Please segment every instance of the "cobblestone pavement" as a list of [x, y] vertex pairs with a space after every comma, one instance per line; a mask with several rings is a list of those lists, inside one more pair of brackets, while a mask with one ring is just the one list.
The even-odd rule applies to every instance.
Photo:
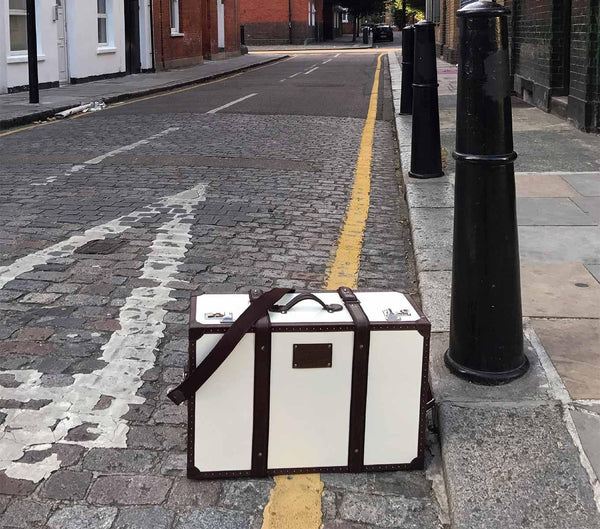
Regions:
[[[0, 417], [0, 527], [5, 528], [246, 528], [260, 528], [273, 480], [189, 481], [185, 476], [186, 408], [173, 406], [165, 393], [182, 379], [187, 361], [187, 323], [190, 292], [246, 292], [250, 287], [291, 286], [301, 289], [320, 289], [345, 214], [364, 120], [341, 112], [336, 116], [234, 113], [165, 112], [178, 95], [156, 99], [156, 111], [135, 112], [136, 104], [46, 126], [0, 138]], [[324, 475], [323, 518], [326, 528], [439, 527], [438, 506], [425, 471], [354, 475]], [[375, 132], [372, 200], [361, 267], [360, 286], [364, 289], [390, 288], [415, 292], [415, 278], [406, 229], [406, 207], [398, 191], [392, 122], [383, 107]], [[348, 83], [356, 83], [357, 67], [372, 77], [374, 58], [339, 58]], [[257, 74], [270, 89], [278, 82], [278, 64]], [[83, 245], [101, 238], [113, 244], [102, 253], [93, 253]], [[315, 59], [293, 59], [303, 68]]]

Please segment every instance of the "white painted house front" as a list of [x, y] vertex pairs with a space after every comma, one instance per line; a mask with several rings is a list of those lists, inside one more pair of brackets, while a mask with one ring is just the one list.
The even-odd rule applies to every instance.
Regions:
[[[133, 73], [153, 69], [150, 0], [35, 0], [36, 12], [38, 71], [40, 87], [47, 87]], [[28, 82], [26, 15], [26, 0], [0, 0], [0, 93], [26, 89]]]

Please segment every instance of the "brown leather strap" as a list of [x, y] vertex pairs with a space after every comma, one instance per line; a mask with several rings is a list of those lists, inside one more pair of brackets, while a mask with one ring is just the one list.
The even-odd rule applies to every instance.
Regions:
[[360, 304], [360, 302], [349, 287], [339, 287], [338, 292], [353, 320], [355, 328], [354, 336], [353, 366], [352, 371], [350, 417], [349, 449], [348, 464], [350, 472], [360, 472], [364, 470], [364, 449], [366, 405], [370, 335], [370, 323]]
[[202, 362], [194, 369], [190, 373], [184, 381], [167, 395], [175, 404], [179, 404], [192, 396], [212, 375], [226, 359], [243, 337], [261, 317], [265, 315], [272, 306], [284, 295], [294, 291], [294, 289], [284, 288], [275, 288], [263, 294], [244, 311], [224, 334], [217, 344]]
[[[255, 323], [255, 354], [254, 369], [253, 424], [251, 470], [252, 477], [263, 477], [267, 476], [270, 398], [271, 350], [271, 325], [268, 312]], [[257, 290], [251, 290], [249, 293], [251, 301], [255, 301], [263, 293]]]

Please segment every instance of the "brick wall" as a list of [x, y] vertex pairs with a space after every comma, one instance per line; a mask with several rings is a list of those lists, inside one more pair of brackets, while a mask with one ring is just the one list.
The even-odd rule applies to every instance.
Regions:
[[575, 121], [579, 127], [586, 130], [598, 132], [600, 128], [600, 7], [599, 0], [572, 0], [571, 15], [570, 81], [567, 113], [569, 117]]
[[225, 24], [225, 53], [220, 53], [218, 46], [217, 0], [179, 0], [180, 35], [175, 36], [171, 35], [170, 0], [153, 0], [153, 11], [155, 62], [158, 70], [181, 67], [202, 63], [206, 59], [240, 54], [240, 42], [238, 0], [224, 0]]
[[[273, 44], [285, 44], [290, 42], [289, 17], [289, 0], [271, 0], [267, 2], [263, 0], [239, 0], [240, 22], [245, 28], [246, 43], [250, 45]], [[316, 0], [315, 4], [316, 12], [316, 22], [314, 26], [309, 26], [308, 21], [309, 13], [308, 0], [291, 0], [292, 30], [292, 44], [301, 44], [318, 40], [323, 40], [324, 36], [323, 29], [323, 0]]]
[[153, 20], [155, 63], [158, 70], [197, 64], [203, 62], [202, 35], [202, 6], [200, 0], [180, 0], [179, 4], [180, 30], [183, 36], [171, 36], [171, 25], [170, 4], [169, 0], [153, 0]]
[[460, 7], [460, 0], [439, 0], [440, 4], [440, 23], [436, 25], [436, 48], [438, 56], [451, 63], [456, 64], [458, 57], [458, 29], [457, 25], [456, 12]]

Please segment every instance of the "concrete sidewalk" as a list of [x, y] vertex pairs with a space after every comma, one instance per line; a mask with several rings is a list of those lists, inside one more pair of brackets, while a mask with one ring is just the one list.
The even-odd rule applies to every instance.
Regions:
[[[515, 162], [523, 305], [527, 351], [532, 367], [523, 378], [503, 387], [483, 387], [463, 382], [449, 373], [442, 360], [448, 341], [451, 278], [454, 163], [451, 155], [455, 138], [456, 67], [440, 61], [438, 67], [441, 136], [446, 177], [422, 181], [410, 178], [411, 116], [396, 116], [405, 192], [409, 206], [418, 277], [425, 312], [433, 324], [431, 383], [439, 407], [442, 457], [453, 527], [467, 528], [494, 527], [593, 528], [600, 527], [600, 368], [600, 161], [600, 137], [577, 131], [571, 124], [513, 98], [514, 147], [520, 157]], [[389, 53], [395, 108], [399, 109], [401, 70], [397, 53]]]
[[40, 91], [40, 104], [29, 104], [28, 92], [22, 92], [0, 95], [0, 130], [48, 118], [61, 111], [86, 103], [103, 100], [107, 104], [197, 83], [244, 70], [281, 59], [282, 55], [274, 54], [246, 55], [219, 61], [207, 61], [197, 66], [153, 73], [137, 74], [80, 84], [69, 85]]

